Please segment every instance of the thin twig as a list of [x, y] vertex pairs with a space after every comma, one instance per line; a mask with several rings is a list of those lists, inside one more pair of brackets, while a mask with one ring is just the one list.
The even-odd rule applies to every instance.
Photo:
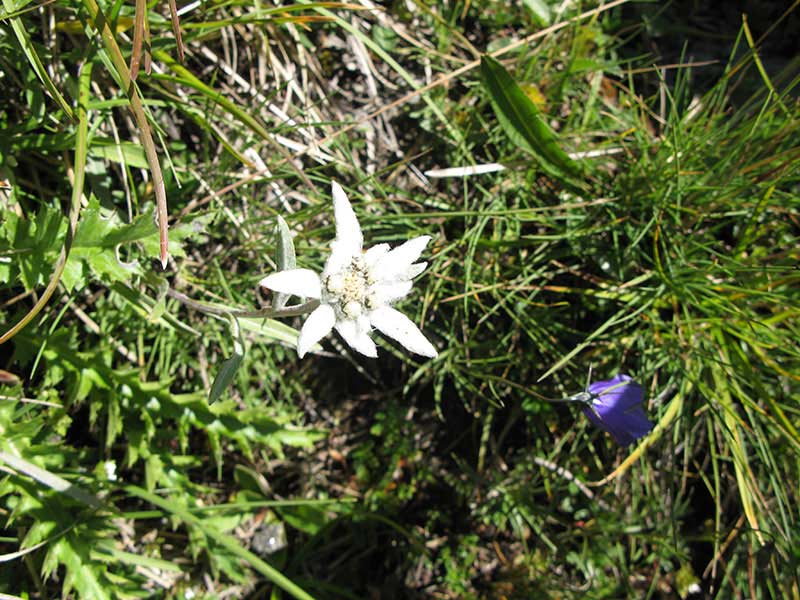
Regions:
[[222, 316], [229, 315], [240, 318], [272, 318], [298, 316], [309, 313], [319, 305], [319, 300], [312, 300], [305, 303], [278, 310], [269, 308], [252, 311], [229, 309], [209, 304], [198, 302], [190, 298], [184, 294], [172, 289], [167, 289], [167, 295], [188, 307], [204, 313]]

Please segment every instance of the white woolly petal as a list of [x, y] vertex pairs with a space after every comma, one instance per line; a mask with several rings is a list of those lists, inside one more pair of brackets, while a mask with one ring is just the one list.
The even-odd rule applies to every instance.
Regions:
[[360, 254], [360, 249], [354, 253], [348, 244], [343, 244], [336, 240], [331, 243], [331, 253], [327, 261], [323, 270], [323, 279], [330, 274], [337, 273], [351, 264], [354, 258]]
[[327, 335], [333, 329], [336, 319], [335, 313], [332, 307], [327, 304], [322, 304], [311, 313], [305, 322], [298, 337], [297, 348], [298, 355], [301, 359], [311, 347]]
[[372, 324], [385, 335], [394, 339], [407, 349], [421, 355], [432, 358], [439, 355], [433, 346], [424, 336], [420, 330], [410, 319], [400, 312], [387, 306], [374, 309], [369, 316]]
[[407, 275], [409, 279], [413, 279], [423, 272], [424, 272], [428, 265], [428, 262], [422, 262], [420, 263], [416, 263], [411, 265], [407, 271]]
[[287, 294], [315, 299], [319, 299], [321, 294], [321, 284], [319, 276], [314, 271], [307, 269], [291, 269], [271, 274], [260, 281], [261, 286], [277, 292]]
[[390, 248], [389, 244], [382, 243], [371, 247], [365, 251], [363, 256], [365, 263], [368, 267], [374, 266], [377, 262], [379, 260], [388, 253]]
[[377, 349], [373, 341], [369, 336], [369, 324], [368, 320], [361, 324], [354, 320], [339, 320], [335, 326], [336, 329], [348, 345], [360, 353], [368, 357], [373, 358], [377, 358]]
[[413, 263], [418, 259], [430, 240], [431, 236], [420, 236], [406, 242], [394, 249], [378, 260], [375, 266], [375, 270], [378, 276], [384, 281], [388, 281], [408, 278], [407, 274]]
[[372, 286], [368, 294], [375, 294], [375, 306], [392, 303], [404, 298], [411, 292], [412, 284], [410, 280], [380, 284]]
[[335, 180], [332, 184], [332, 190], [336, 231], [336, 240], [332, 247], [336, 252], [349, 253], [349, 257], [361, 252], [363, 243], [363, 235], [356, 216], [350, 203], [343, 189]]

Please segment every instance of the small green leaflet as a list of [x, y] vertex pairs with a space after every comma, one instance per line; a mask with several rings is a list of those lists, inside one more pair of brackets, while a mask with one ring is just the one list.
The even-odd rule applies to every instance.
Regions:
[[[277, 255], [276, 260], [279, 271], [294, 269], [296, 267], [296, 257], [292, 235], [285, 220], [279, 214], [277, 217]], [[289, 299], [290, 295], [275, 292], [273, 296], [273, 307], [278, 310], [284, 308]]]
[[233, 354], [222, 363], [211, 387], [208, 400], [209, 404], [213, 403], [218, 399], [231, 383], [244, 358], [245, 351], [244, 342], [238, 322], [236, 318], [229, 315], [231, 332], [233, 338], [234, 348]]
[[540, 163], [550, 174], [561, 174], [578, 175], [582, 172], [580, 165], [574, 161], [560, 148], [557, 137], [540, 115], [540, 111], [513, 79], [499, 61], [485, 54], [481, 59], [480, 71], [483, 84], [488, 93], [495, 112], [501, 125], [511, 141], [521, 149], [531, 153], [541, 159]]

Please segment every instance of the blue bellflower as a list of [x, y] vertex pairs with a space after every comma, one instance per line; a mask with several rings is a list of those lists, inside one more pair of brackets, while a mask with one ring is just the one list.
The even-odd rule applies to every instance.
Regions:
[[618, 444], [626, 446], [647, 435], [653, 429], [653, 424], [648, 418], [642, 405], [643, 399], [643, 388], [629, 376], [624, 374], [619, 374], [610, 380], [591, 383], [584, 395], [584, 399], [588, 405], [583, 411], [591, 421], [611, 435]]

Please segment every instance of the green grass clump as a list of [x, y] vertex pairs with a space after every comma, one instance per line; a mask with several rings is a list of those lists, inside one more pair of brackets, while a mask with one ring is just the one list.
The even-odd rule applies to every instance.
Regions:
[[[708, 597], [797, 598], [800, 344], [798, 62], [777, 44], [797, 19], [792, 9], [768, 22], [744, 20], [715, 41], [715, 61], [690, 60], [692, 38], [676, 50], [658, 36], [708, 22], [663, 8], [553, 2], [396, 4], [380, 11], [333, 3], [273, 4], [234, 2], [182, 7], [178, 42], [166, 6], [66, 0], [41, 5], [5, 0], [0, 15], [0, 329], [2, 348], [0, 411], [0, 595], [31, 598], [228, 597], [363, 598], [690, 597], [695, 585]], [[322, 341], [322, 352], [298, 361], [293, 343], [304, 318], [232, 318], [228, 313], [270, 306], [257, 281], [285, 264], [276, 217], [285, 219], [299, 266], [321, 271], [334, 233], [329, 181], [345, 186], [370, 246], [431, 234], [426, 270], [401, 306], [440, 351], [433, 361], [410, 355], [378, 334], [379, 359], [367, 361], [334, 336]], [[654, 431], [635, 446], [620, 448], [573, 407], [549, 402], [583, 390], [590, 368], [596, 381], [627, 372], [643, 385]], [[442, 178], [434, 170], [501, 163], [493, 172]], [[169, 246], [160, 245], [169, 216]]]

